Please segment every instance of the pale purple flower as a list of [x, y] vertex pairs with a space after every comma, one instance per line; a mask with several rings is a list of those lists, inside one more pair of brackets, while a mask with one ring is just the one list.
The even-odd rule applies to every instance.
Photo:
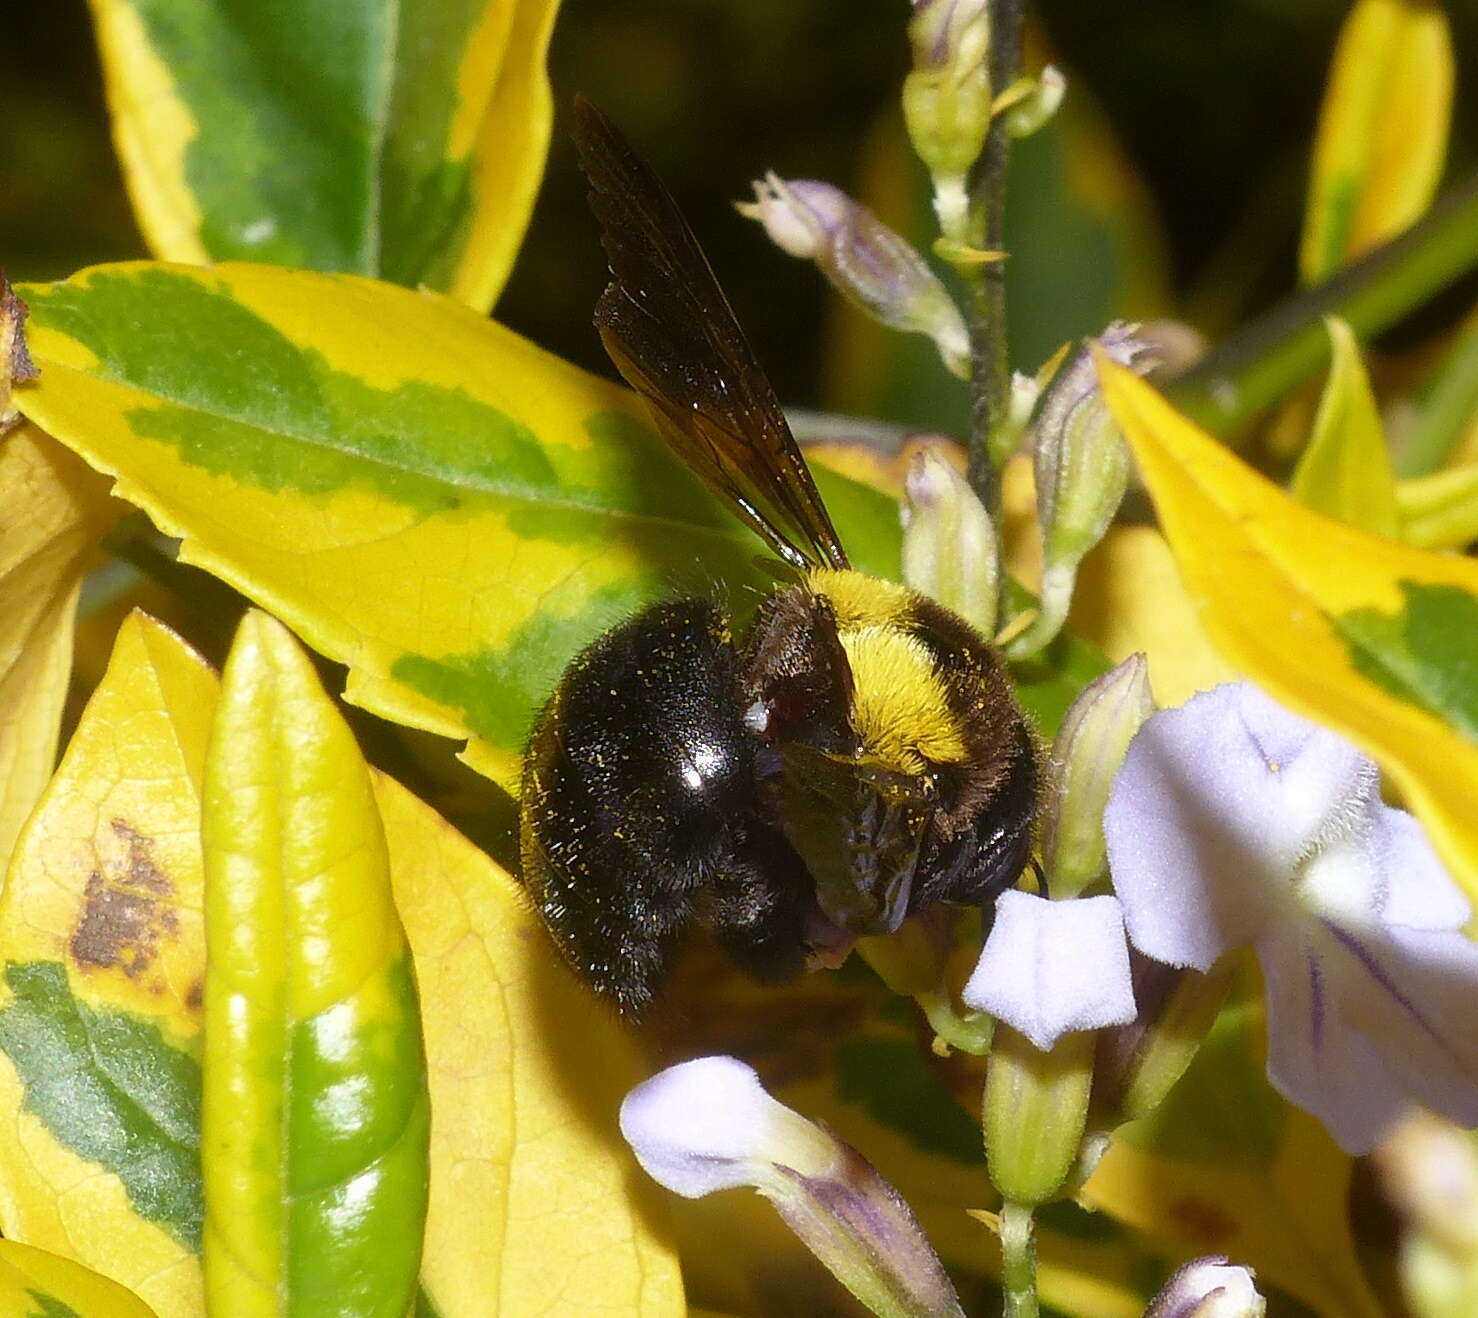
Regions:
[[994, 922], [980, 959], [961, 995], [965, 1004], [1008, 1023], [1041, 1050], [1048, 1051], [1063, 1033], [1132, 1022], [1135, 1010], [1123, 921], [1118, 901], [1109, 895], [1057, 902], [1010, 889], [997, 900]]
[[830, 1271], [875, 1313], [890, 1318], [964, 1318], [955, 1291], [910, 1209], [898, 1194], [854, 1148], [768, 1095], [752, 1068], [732, 1057], [713, 1055], [670, 1067], [631, 1090], [622, 1104], [619, 1126], [644, 1169], [661, 1184], [684, 1197], [697, 1198], [717, 1190], [751, 1186], [770, 1200], [790, 1228]]
[[1267, 993], [1270, 1080], [1287, 1098], [1318, 1116], [1347, 1151], [1364, 1153], [1410, 1104], [1421, 1103], [1468, 1127], [1478, 1123], [1478, 948], [1460, 930], [1471, 909], [1411, 816], [1382, 804], [1374, 762], [1333, 733], [1290, 713], [1249, 683], [1226, 684], [1151, 718], [1135, 738], [1112, 790], [1104, 821], [1111, 872], [1130, 940], [1143, 954], [1167, 964], [1206, 970], [1226, 952], [1251, 945], [1261, 962]]

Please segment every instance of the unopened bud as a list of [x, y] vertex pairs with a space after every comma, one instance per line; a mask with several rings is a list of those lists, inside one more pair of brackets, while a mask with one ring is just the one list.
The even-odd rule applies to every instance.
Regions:
[[988, 638], [995, 635], [999, 594], [999, 543], [992, 520], [965, 478], [936, 446], [919, 450], [907, 473], [901, 514], [904, 528], [902, 552], [903, 579], [907, 585], [957, 613]]
[[[1038, 620], [1010, 650], [1016, 657], [1035, 653], [1055, 637], [1067, 615], [1081, 558], [1102, 538], [1126, 490], [1130, 466], [1128, 450], [1102, 398], [1090, 347], [1084, 346], [1057, 372], [1048, 388], [1032, 432], [1038, 518], [1043, 544], [1043, 570]], [[1096, 346], [1113, 360], [1145, 373], [1155, 362], [1132, 326], [1116, 321], [1096, 341]]]
[[1146, 1309], [1144, 1318], [1262, 1318], [1266, 1310], [1266, 1302], [1256, 1289], [1252, 1269], [1230, 1264], [1226, 1256], [1206, 1256], [1185, 1264], [1175, 1272]]
[[1003, 1198], [1017, 1205], [1036, 1206], [1057, 1198], [1078, 1162], [1082, 1148], [1093, 1068], [1093, 1033], [1075, 1032], [1062, 1036], [1050, 1051], [1043, 1052], [1015, 1030], [998, 1027], [991, 1050], [983, 1103], [983, 1122], [990, 1179]]
[[672, 1191], [693, 1199], [721, 1189], [751, 1186], [770, 1199], [791, 1230], [864, 1305], [886, 1318], [964, 1318], [955, 1291], [910, 1209], [898, 1194], [858, 1152], [821, 1127], [769, 1097], [752, 1069], [733, 1057], [714, 1056], [671, 1067], [635, 1088], [622, 1103], [620, 1122], [623, 1135], [648, 1173]]
[[15, 295], [4, 272], [0, 267], [0, 437], [13, 428], [21, 421], [21, 414], [13, 404], [12, 385], [34, 380], [39, 373], [28, 353], [23, 326], [29, 311], [25, 302]]
[[1057, 112], [1066, 92], [1066, 78], [1059, 69], [1049, 63], [1036, 78], [1024, 79], [1020, 95], [1014, 98], [1005, 113], [1007, 130], [1013, 138], [1024, 138], [1038, 131]]
[[1145, 656], [1137, 653], [1087, 686], [1068, 709], [1052, 747], [1052, 762], [1055, 771], [1051, 797], [1045, 813], [1042, 856], [1052, 895], [1057, 899], [1077, 896], [1108, 871], [1102, 820], [1110, 789], [1132, 738], [1154, 709]]
[[935, 206], [944, 237], [959, 242], [965, 241], [968, 206], [966, 180], [983, 147], [992, 116], [992, 94], [988, 67], [990, 39], [989, 0], [917, 0], [909, 27], [914, 67], [903, 83], [903, 107], [908, 133], [918, 155], [929, 170], [935, 186]]
[[903, 237], [877, 219], [872, 212], [830, 184], [814, 180], [784, 180], [772, 173], [754, 184], [755, 201], [736, 205], [741, 214], [759, 221], [775, 244], [792, 256], [814, 261], [832, 285], [847, 299], [889, 327], [932, 337], [948, 370], [964, 379], [970, 372], [969, 335], [958, 307], [922, 255]]
[[1236, 963], [1228, 958], [1207, 972], [1165, 966], [1130, 949], [1130, 967], [1137, 1014], [1131, 1022], [1099, 1033], [1096, 1044], [1092, 1123], [1096, 1129], [1110, 1130], [1145, 1116], [1158, 1107], [1188, 1068], [1210, 1032], [1228, 995], [1236, 974]]

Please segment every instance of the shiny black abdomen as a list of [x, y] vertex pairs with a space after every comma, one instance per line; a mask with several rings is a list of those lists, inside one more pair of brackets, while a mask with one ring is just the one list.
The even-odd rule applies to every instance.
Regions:
[[755, 817], [754, 740], [745, 727], [738, 658], [721, 613], [703, 601], [683, 600], [654, 606], [602, 636], [572, 663], [534, 729], [524, 771], [521, 846], [525, 881], [556, 940], [583, 978], [630, 1016], [650, 1005], [683, 926], [694, 917], [710, 927], [741, 965], [765, 979], [785, 978], [801, 970], [808, 894], [788, 847]]

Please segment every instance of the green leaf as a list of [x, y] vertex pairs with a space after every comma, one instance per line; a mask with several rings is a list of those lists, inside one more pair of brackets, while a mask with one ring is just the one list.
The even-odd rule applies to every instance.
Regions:
[[[475, 767], [512, 783], [534, 715], [575, 653], [623, 616], [680, 591], [709, 596], [716, 580], [748, 608], [771, 579], [754, 564], [762, 543], [729, 516], [667, 450], [631, 393], [577, 370], [445, 298], [352, 278], [225, 264], [206, 271], [139, 264], [96, 268], [62, 284], [31, 288], [32, 348], [43, 373], [19, 400], [95, 466], [119, 477], [119, 491], [184, 542], [183, 554], [273, 610], [318, 649], [350, 666], [349, 698], [384, 716], [448, 736], [476, 737], [467, 755]], [[896, 503], [835, 473], [817, 471], [818, 484], [856, 565], [879, 576], [897, 576], [900, 538]]]
[[0, 1046], [17, 1069], [26, 1092], [23, 1110], [39, 1118], [59, 1143], [117, 1175], [138, 1215], [163, 1227], [185, 1247], [198, 1253], [201, 1239], [199, 1148], [199, 1065], [193, 1058], [166, 1043], [157, 1028], [121, 1012], [93, 1010], [72, 995], [61, 963], [8, 964], [3, 975], [10, 994], [0, 1011]]
[[369, 0], [353, 5], [234, 5], [225, 0], [93, 0], [116, 137], [136, 211], [153, 250], [164, 258], [194, 262], [247, 258], [306, 268], [367, 274], [450, 292], [485, 312], [505, 278], [529, 215], [548, 144], [552, 115], [543, 62], [558, 0]]

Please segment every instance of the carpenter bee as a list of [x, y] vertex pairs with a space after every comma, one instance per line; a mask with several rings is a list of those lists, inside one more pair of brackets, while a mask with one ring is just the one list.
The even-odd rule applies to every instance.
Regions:
[[536, 722], [524, 765], [520, 829], [524, 879], [553, 937], [581, 977], [631, 1019], [649, 1009], [687, 926], [705, 925], [737, 966], [762, 982], [784, 982], [812, 964], [838, 964], [857, 937], [894, 931], [905, 918], [937, 904], [981, 906], [1015, 882], [1029, 857], [1038, 778], [1034, 740], [992, 645], [955, 614], [905, 587], [853, 571], [775, 396], [689, 227], [658, 177], [600, 111], [582, 99], [575, 105], [575, 137], [613, 277], [597, 304], [595, 324], [621, 376], [642, 395], [669, 447], [799, 578], [767, 596], [742, 637], [715, 603], [691, 598], [659, 603], [605, 633], [573, 661]]

